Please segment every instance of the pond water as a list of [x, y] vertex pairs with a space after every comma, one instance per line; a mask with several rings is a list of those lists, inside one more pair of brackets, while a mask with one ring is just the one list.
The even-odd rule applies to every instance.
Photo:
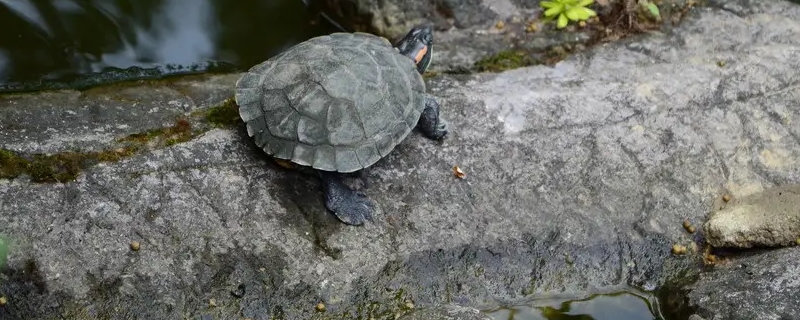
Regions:
[[492, 319], [497, 320], [632, 320], [665, 320], [658, 307], [657, 298], [644, 293], [628, 291], [614, 293], [593, 295], [586, 298], [577, 300], [557, 299], [537, 299], [529, 305], [498, 308], [486, 311]]
[[131, 78], [224, 69], [245, 69], [264, 60], [290, 46], [314, 36], [335, 31], [332, 25], [307, 8], [304, 0], [258, 0], [238, 1], [216, 0], [0, 0], [0, 91], [21, 90], [31, 86], [83, 82], [93, 79]]

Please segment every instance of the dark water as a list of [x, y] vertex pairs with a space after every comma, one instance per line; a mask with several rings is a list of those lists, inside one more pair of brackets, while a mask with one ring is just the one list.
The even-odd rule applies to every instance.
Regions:
[[225, 69], [245, 69], [292, 45], [314, 36], [334, 31], [333, 27], [306, 7], [303, 0], [0, 0], [0, 91], [28, 89], [32, 86], [60, 86], [71, 83], [76, 85], [127, 77], [150, 77], [173, 73], [181, 73]]
[[629, 320], [663, 320], [655, 298], [646, 294], [632, 291], [626, 291], [609, 294], [599, 294], [578, 300], [556, 299], [539, 299], [529, 305], [499, 308], [487, 312], [493, 320]]

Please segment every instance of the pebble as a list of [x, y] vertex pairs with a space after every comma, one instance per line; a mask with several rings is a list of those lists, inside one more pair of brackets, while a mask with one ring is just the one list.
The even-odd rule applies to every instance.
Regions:
[[696, 229], [689, 221], [690, 220], [684, 220], [683, 224], [684, 230], [685, 228], [687, 232], [691, 233], [695, 233]]
[[234, 297], [238, 298], [242, 298], [245, 294], [246, 292], [246, 288], [245, 284], [240, 284], [237, 288], [236, 290], [232, 290], [231, 293]]

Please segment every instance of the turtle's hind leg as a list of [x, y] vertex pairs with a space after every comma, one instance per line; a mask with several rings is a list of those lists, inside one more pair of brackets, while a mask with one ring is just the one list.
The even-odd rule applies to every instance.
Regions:
[[362, 192], [351, 189], [342, 181], [342, 174], [328, 171], [317, 170], [322, 181], [325, 200], [325, 206], [337, 216], [342, 222], [352, 225], [361, 225], [367, 220], [372, 221], [372, 216], [375, 211], [375, 204]]
[[369, 188], [369, 172], [368, 168], [364, 168], [364, 169], [359, 170], [359, 179], [362, 181], [364, 190]]
[[439, 115], [439, 103], [430, 95], [426, 93], [425, 102], [425, 107], [422, 113], [419, 121], [417, 125], [423, 134], [429, 138], [435, 140], [442, 140], [448, 133], [447, 125]]

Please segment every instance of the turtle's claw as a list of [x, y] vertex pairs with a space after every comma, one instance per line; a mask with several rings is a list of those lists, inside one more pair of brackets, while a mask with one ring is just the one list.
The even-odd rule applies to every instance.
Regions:
[[321, 173], [325, 194], [325, 206], [336, 215], [338, 219], [347, 224], [354, 225], [361, 225], [368, 221], [373, 221], [373, 215], [376, 205], [367, 196], [364, 192], [353, 190], [346, 186], [341, 180], [338, 174], [334, 173]]
[[440, 140], [444, 138], [448, 133], [449, 132], [448, 128], [447, 123], [442, 120], [441, 119], [437, 125], [436, 125], [434, 133], [432, 137], [432, 138], [436, 140]]
[[363, 192], [350, 190], [349, 195], [338, 199], [337, 201], [329, 201], [331, 198], [326, 199], [326, 206], [330, 210], [344, 223], [352, 225], [361, 225], [368, 221], [373, 222], [373, 213], [375, 210], [375, 205]]

